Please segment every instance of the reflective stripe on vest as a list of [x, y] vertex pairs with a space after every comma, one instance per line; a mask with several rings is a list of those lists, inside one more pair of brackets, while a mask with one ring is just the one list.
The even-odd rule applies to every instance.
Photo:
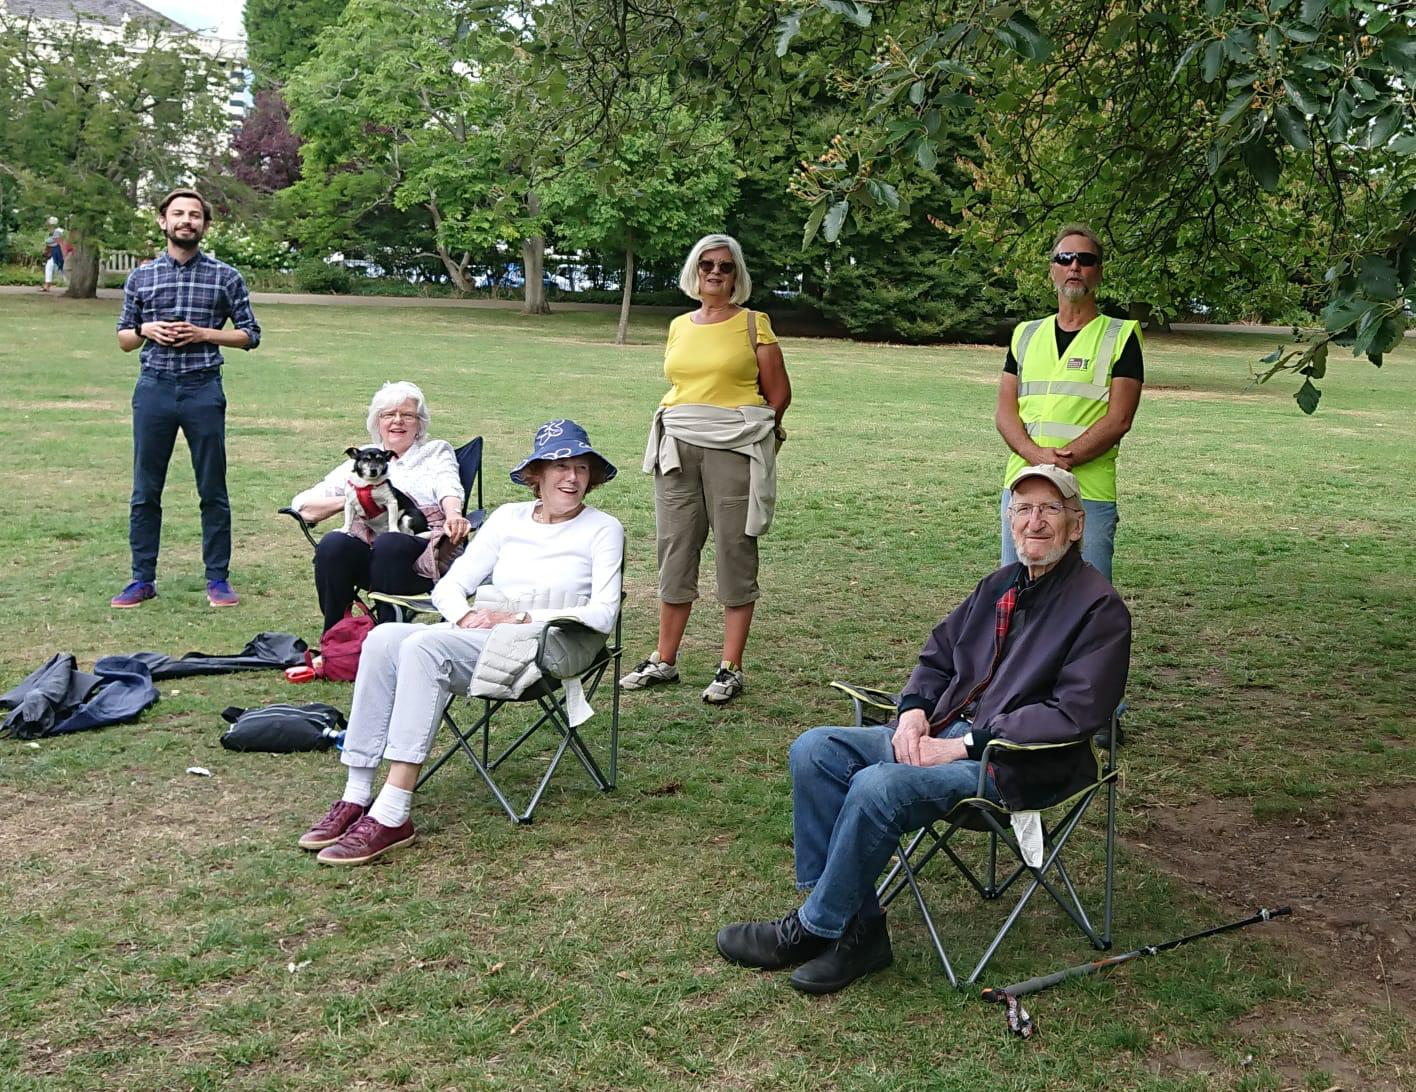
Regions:
[[1041, 381], [1020, 384], [1018, 392], [1019, 397], [1053, 394], [1075, 396], [1105, 403], [1109, 402], [1110, 388], [1102, 385], [1062, 381]]
[[1085, 433], [1086, 426], [1073, 425], [1061, 422], [1051, 421], [1039, 421], [1026, 424], [1025, 429], [1030, 438], [1039, 435], [1058, 438], [1064, 440], [1073, 440]]
[[1025, 358], [1029, 344], [1045, 320], [1039, 319], [1027, 324], [1020, 335], [1015, 353], [1015, 359], [1018, 364], [1020, 376], [1022, 371], [1022, 362]]

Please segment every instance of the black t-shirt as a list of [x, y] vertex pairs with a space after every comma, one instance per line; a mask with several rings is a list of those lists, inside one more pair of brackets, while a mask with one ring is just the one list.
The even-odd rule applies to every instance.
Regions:
[[[1144, 371], [1142, 354], [1137, 334], [1133, 331], [1127, 339], [1120, 356], [1111, 372], [1112, 378], [1126, 378], [1144, 382]], [[1064, 331], [1054, 323], [1058, 356], [1060, 358], [1080, 331]], [[1006, 358], [1004, 369], [1005, 373], [1017, 375], [1019, 371], [1018, 363], [1010, 345]]]

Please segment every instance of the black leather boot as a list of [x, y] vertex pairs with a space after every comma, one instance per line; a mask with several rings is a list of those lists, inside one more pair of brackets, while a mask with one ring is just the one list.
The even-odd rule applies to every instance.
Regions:
[[835, 942], [808, 932], [802, 926], [795, 909], [778, 921], [738, 923], [723, 927], [717, 934], [717, 947], [722, 957], [740, 965], [771, 970], [798, 964], [819, 955]]
[[798, 968], [789, 979], [795, 989], [814, 994], [825, 994], [837, 992], [865, 975], [889, 966], [894, 959], [884, 915], [864, 920], [858, 916], [852, 919], [842, 937], [823, 953]]

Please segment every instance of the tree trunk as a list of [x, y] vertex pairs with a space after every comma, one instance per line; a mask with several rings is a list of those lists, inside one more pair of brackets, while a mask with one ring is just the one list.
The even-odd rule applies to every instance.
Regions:
[[[455, 261], [442, 242], [435, 241], [436, 252], [455, 287], [460, 292], [468, 292], [473, 287], [465, 274], [471, 257], [464, 251], [461, 261]], [[425, 205], [429, 212], [432, 220], [435, 240], [442, 221], [441, 209], [435, 199]]]
[[621, 305], [615, 339], [615, 345], [625, 345], [633, 289], [635, 268], [634, 261], [634, 236], [631, 228], [627, 235]]
[[[524, 304], [522, 314], [549, 314], [551, 310], [546, 297], [544, 282], [545, 239], [541, 234], [525, 237], [522, 246], [522, 266], [524, 277]], [[534, 191], [527, 194], [526, 209], [528, 215], [533, 221], [540, 215], [540, 204], [538, 195]]]
[[96, 298], [99, 275], [99, 254], [97, 248], [81, 237], [74, 240], [75, 250], [66, 258], [64, 273], [68, 283], [65, 295], [70, 298], [87, 299]]
[[461, 262], [454, 260], [446, 248], [440, 243], [436, 245], [436, 251], [456, 289], [461, 292], [468, 292], [473, 286], [466, 273], [469, 258], [465, 251]]

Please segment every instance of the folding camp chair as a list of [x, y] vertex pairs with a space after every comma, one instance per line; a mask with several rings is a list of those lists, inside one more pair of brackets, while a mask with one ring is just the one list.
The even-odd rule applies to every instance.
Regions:
[[[471, 524], [471, 533], [475, 533], [485, 520], [482, 486], [482, 466], [483, 438], [477, 435], [455, 450], [460, 481], [464, 491], [462, 514]], [[436, 609], [426, 595], [401, 595], [371, 592], [368, 597], [375, 602], [386, 604], [392, 608], [395, 622], [407, 622], [420, 614], [435, 613]], [[319, 540], [305, 521], [295, 509], [287, 506], [277, 511], [294, 519], [313, 549], [317, 546]], [[476, 508], [469, 507], [475, 489]]]
[[[567, 752], [574, 755], [599, 790], [608, 791], [616, 786], [620, 703], [620, 680], [623, 649], [621, 619], [617, 616], [613, 633], [607, 637], [574, 620], [552, 621], [539, 633], [536, 660], [543, 678], [515, 699], [470, 698], [471, 703], [481, 702], [481, 715], [465, 731], [452, 716], [452, 701], [444, 711], [443, 720], [454, 736], [454, 743], [430, 766], [425, 769], [415, 785], [415, 792], [457, 752], [465, 755], [514, 824], [530, 823], [551, 779]], [[582, 731], [571, 724], [566, 706], [563, 679], [579, 676], [587, 700], [593, 700], [608, 670], [611, 696], [608, 738], [608, 776], [603, 772]], [[496, 778], [505, 763], [544, 728], [560, 740], [524, 809], [516, 808]], [[492, 736], [499, 713], [507, 707], [530, 706], [537, 719], [492, 755]], [[572, 665], [549, 653], [561, 635], [593, 644], [593, 635], [604, 640], [588, 660]]]
[[[984, 900], [998, 899], [1023, 880], [1022, 894], [962, 985], [975, 983], [1039, 887], [1048, 893], [1098, 951], [1111, 947], [1115, 854], [1117, 751], [1120, 737], [1119, 708], [1105, 727], [1086, 739], [1057, 744], [1020, 745], [996, 738], [984, 746], [977, 794], [956, 804], [943, 818], [902, 839], [894, 863], [876, 890], [882, 907], [887, 907], [907, 888], [914, 896], [933, 945], [952, 986], [961, 987], [919, 881], [920, 874], [942, 852]], [[1096, 775], [1081, 791], [1029, 801], [1042, 814], [1043, 860], [1037, 868], [1026, 863], [1011, 825], [1012, 814], [1006, 806], [984, 797], [984, 782], [990, 762], [1028, 763], [1054, 760], [1061, 751], [1084, 747], [1095, 763]], [[1105, 793], [1106, 806], [1104, 870], [1100, 929], [1094, 925], [1062, 856], [1066, 846], [1099, 793]], [[839, 682], [831, 684], [852, 697], [858, 725], [885, 723], [895, 715], [895, 695]], [[981, 832], [988, 836], [987, 857], [982, 877], [955, 849], [955, 836], [961, 831]], [[1008, 854], [1000, 872], [999, 846]]]

